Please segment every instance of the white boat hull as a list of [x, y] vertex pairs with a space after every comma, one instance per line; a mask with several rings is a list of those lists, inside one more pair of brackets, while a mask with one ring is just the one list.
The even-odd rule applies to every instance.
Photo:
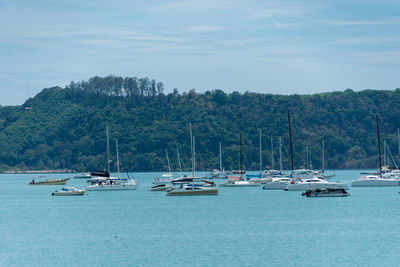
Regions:
[[269, 182], [264, 185], [263, 189], [269, 190], [284, 189], [288, 186], [289, 183], [287, 182]]
[[85, 189], [88, 191], [108, 191], [127, 190], [136, 190], [137, 188], [137, 184], [107, 184], [103, 185], [91, 185], [86, 187]]
[[353, 181], [351, 185], [353, 187], [372, 187], [391, 186], [399, 186], [399, 180], [395, 179], [358, 179], [360, 180]]
[[227, 182], [229, 183], [223, 183], [218, 185], [221, 187], [256, 187], [262, 185], [259, 183], [247, 183], [249, 182], [245, 183], [239, 182], [231, 183]]
[[165, 191], [169, 188], [173, 188], [173, 187], [169, 185], [167, 186], [154, 186], [150, 188], [149, 187], [149, 191]]

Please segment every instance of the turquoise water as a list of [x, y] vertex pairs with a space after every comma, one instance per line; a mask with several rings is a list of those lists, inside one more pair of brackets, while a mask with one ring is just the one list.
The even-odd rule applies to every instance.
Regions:
[[[350, 188], [351, 196], [346, 198], [303, 198], [300, 192], [268, 191], [257, 188], [220, 188], [219, 196], [175, 197], [166, 197], [163, 192], [153, 192], [147, 191], [157, 173], [138, 173], [133, 176], [141, 183], [136, 191], [91, 192], [82, 197], [55, 197], [50, 194], [62, 186], [29, 186], [28, 182], [35, 175], [0, 175], [0, 266], [156, 266], [184, 265], [209, 266], [321, 266], [342, 265], [395, 266], [400, 262], [400, 224], [400, 200], [399, 187], [376, 188]], [[332, 181], [339, 180], [348, 184], [359, 176], [359, 171], [337, 171]], [[83, 188], [85, 180], [71, 179], [67, 184]], [[68, 177], [68, 174], [52, 174], [45, 177]]]

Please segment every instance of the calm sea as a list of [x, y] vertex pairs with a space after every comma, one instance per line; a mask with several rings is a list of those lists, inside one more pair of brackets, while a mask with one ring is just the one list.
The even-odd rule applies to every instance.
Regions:
[[[350, 188], [351, 196], [346, 198], [303, 198], [300, 192], [268, 191], [257, 188], [220, 188], [219, 196], [175, 197], [166, 197], [163, 192], [149, 192], [152, 181], [160, 173], [135, 173], [133, 177], [141, 183], [136, 191], [90, 192], [82, 197], [55, 197], [50, 194], [62, 186], [29, 186], [28, 182], [33, 178], [40, 180], [36, 175], [0, 175], [0, 266], [215, 266], [330, 266], [334, 265], [373, 266], [394, 266], [400, 263], [400, 187], [374, 188]], [[348, 183], [359, 177], [360, 171], [336, 171], [336, 176], [330, 180]], [[85, 180], [72, 178], [67, 184], [83, 188]], [[42, 178], [67, 177], [71, 174], [52, 174]]]

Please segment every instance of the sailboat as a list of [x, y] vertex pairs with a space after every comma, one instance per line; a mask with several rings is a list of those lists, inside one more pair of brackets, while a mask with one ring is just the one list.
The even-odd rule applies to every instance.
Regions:
[[[293, 151], [292, 140], [291, 127], [290, 114], [288, 110], [288, 127], [290, 143], [291, 166], [291, 173], [290, 177], [284, 176], [273, 178], [272, 177], [272, 181], [266, 183], [263, 187], [264, 190], [268, 189], [284, 189], [290, 184], [294, 183], [293, 177], [294, 175], [294, 170]], [[281, 138], [280, 141], [280, 167], [282, 170], [281, 155]]]
[[173, 180], [173, 176], [171, 170], [169, 158], [168, 154], [168, 150], [166, 149], [165, 149], [167, 161], [168, 167], [169, 172], [165, 174], [163, 174], [161, 179], [159, 178], [154, 178], [154, 180], [153, 184], [158, 185], [162, 184], [171, 183]]
[[240, 170], [239, 175], [235, 176], [227, 176], [228, 180], [228, 182], [219, 184], [220, 187], [253, 187], [261, 185], [257, 182], [244, 180], [243, 177], [243, 173], [245, 173], [243, 169], [242, 150], [242, 133], [240, 133]]
[[262, 140], [261, 129], [259, 129], [259, 166], [260, 170], [259, 174], [246, 174], [248, 180], [250, 177], [250, 181], [257, 182], [257, 183], [261, 183], [263, 182], [262, 177], [262, 144]]
[[382, 163], [381, 159], [380, 132], [379, 126], [378, 115], [376, 115], [377, 138], [377, 139], [378, 139], [379, 163], [379, 171], [377, 175], [364, 175], [360, 176], [358, 180], [353, 181], [351, 185], [353, 187], [370, 187], [389, 186], [399, 186], [400, 179], [386, 178], [382, 177]]
[[279, 146], [280, 157], [280, 170], [275, 170], [274, 165], [273, 143], [273, 139], [271, 137], [271, 157], [272, 169], [264, 171], [262, 175], [261, 182], [263, 184], [265, 184], [272, 181], [274, 178], [275, 180], [278, 178], [284, 178], [285, 174], [283, 171], [282, 163], [282, 159], [281, 146], [282, 148], [281, 136], [279, 139], [280, 147]]
[[323, 176], [322, 177], [325, 179], [328, 179], [333, 177], [337, 175], [335, 173], [331, 174], [326, 174], [325, 171], [325, 155], [324, 140], [322, 140], [322, 168], [321, 172], [317, 173]]
[[217, 195], [219, 190], [215, 187], [202, 185], [200, 184], [195, 184], [194, 181], [200, 178], [195, 176], [195, 138], [192, 134], [192, 129], [190, 123], [190, 133], [191, 147], [192, 169], [192, 177], [186, 177], [189, 181], [191, 178], [191, 183], [189, 186], [187, 182], [181, 182], [186, 178], [182, 177], [179, 181], [179, 178], [172, 182], [174, 184], [181, 184], [180, 188], [173, 187], [166, 190], [166, 196], [183, 196], [206, 195]]
[[[135, 180], [131, 179], [127, 171], [127, 178], [114, 177], [110, 177], [110, 163], [111, 161], [109, 155], [109, 130], [108, 125], [106, 125], [107, 145], [107, 165], [108, 171], [95, 171], [90, 174], [92, 178], [87, 181], [90, 184], [84, 188], [88, 191], [104, 191], [127, 190], [136, 190], [138, 184]], [[119, 163], [118, 146], [118, 140], [116, 143], [117, 157], [118, 173], [120, 173]]]
[[154, 182], [152, 183], [155, 185], [150, 188], [149, 187], [149, 191], [165, 191], [169, 188], [173, 188], [172, 187], [171, 183], [173, 179], [172, 178], [173, 176], [171, 170], [169, 158], [167, 149], [165, 149], [169, 173], [165, 174], [162, 175], [163, 178], [162, 179], [158, 178], [154, 178]]
[[[318, 189], [322, 190], [329, 189], [345, 189], [343, 190], [349, 189], [347, 185], [339, 182], [333, 183], [334, 182], [329, 182], [316, 176], [312, 172], [311, 177], [308, 177], [309, 174], [307, 172], [303, 173], [294, 171], [293, 151], [292, 144], [291, 126], [290, 121], [290, 114], [288, 110], [288, 116], [289, 128], [291, 157], [292, 177], [295, 181], [289, 183], [284, 190], [289, 191], [305, 191], [309, 189]], [[304, 178], [298, 178], [303, 176], [304, 174]], [[310, 164], [311, 166], [311, 159]], [[301, 176], [298, 175], [301, 174]], [[303, 171], [305, 170], [300, 170]]]
[[219, 142], [219, 169], [214, 169], [211, 174], [211, 178], [220, 179], [222, 179], [226, 177], [226, 173], [224, 169], [223, 170], [222, 161], [222, 155], [221, 142]]

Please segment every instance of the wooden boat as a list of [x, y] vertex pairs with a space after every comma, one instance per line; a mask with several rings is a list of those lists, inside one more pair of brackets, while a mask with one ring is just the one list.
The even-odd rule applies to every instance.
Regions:
[[64, 179], [48, 179], [43, 181], [39, 181], [37, 182], [34, 180], [33, 180], [28, 184], [31, 185], [65, 185], [70, 178], [66, 178]]

